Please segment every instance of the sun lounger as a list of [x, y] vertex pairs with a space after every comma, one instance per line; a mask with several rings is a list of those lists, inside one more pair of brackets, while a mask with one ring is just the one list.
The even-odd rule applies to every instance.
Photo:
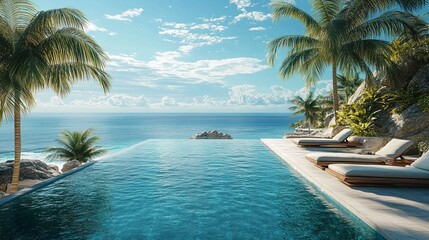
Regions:
[[384, 165], [386, 161], [392, 160], [396, 160], [397, 158], [401, 158], [405, 151], [413, 145], [412, 141], [407, 140], [397, 139], [391, 139], [385, 146], [375, 153], [375, 155], [351, 153], [333, 153], [323, 152], [311, 153], [306, 155], [306, 159], [312, 162], [318, 166], [324, 168], [331, 164], [338, 163], [365, 164], [379, 164]]
[[347, 185], [352, 186], [406, 186], [425, 187], [429, 187], [429, 151], [409, 166], [405, 167], [391, 166], [369, 165], [336, 164], [332, 164], [325, 170]]
[[331, 139], [315, 138], [311, 138], [293, 139], [292, 141], [296, 144], [302, 146], [322, 146], [341, 147], [355, 147], [359, 145], [358, 143], [348, 142], [347, 139], [353, 132], [353, 131], [349, 129], [345, 129], [336, 135]]

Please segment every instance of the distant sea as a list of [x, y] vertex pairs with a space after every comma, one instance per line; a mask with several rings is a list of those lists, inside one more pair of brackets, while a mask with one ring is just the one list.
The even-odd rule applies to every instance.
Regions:
[[[90, 114], [76, 113], [58, 114], [35, 113], [24, 116], [22, 123], [22, 146], [23, 158], [30, 159], [44, 159], [46, 155], [43, 151], [46, 147], [56, 145], [55, 141], [62, 130], [83, 130], [93, 127], [95, 135], [99, 136], [101, 140], [98, 145], [108, 149], [112, 152], [128, 147], [148, 139], [186, 139], [198, 133], [208, 130], [217, 130], [229, 134], [235, 139], [281, 138], [285, 132], [291, 132], [290, 123], [296, 121], [299, 117], [292, 118], [289, 113], [229, 113], [225, 114], [217, 113], [105, 113]], [[13, 121], [3, 123], [0, 127], [0, 162], [13, 158]]]

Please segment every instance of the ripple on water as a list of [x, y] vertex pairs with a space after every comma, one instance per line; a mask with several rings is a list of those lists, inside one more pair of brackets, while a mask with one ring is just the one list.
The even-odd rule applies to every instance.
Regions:
[[0, 208], [0, 236], [12, 235], [17, 238], [26, 239], [38, 238], [43, 239], [61, 238], [66, 239], [81, 238], [182, 239], [186, 238], [225, 239], [375, 239], [375, 233], [365, 225], [353, 221], [326, 201], [287, 168], [283, 162], [275, 157], [258, 140], [206, 141], [178, 140], [149, 140], [130, 151], [99, 162], [94, 165], [45, 188], [23, 197]]

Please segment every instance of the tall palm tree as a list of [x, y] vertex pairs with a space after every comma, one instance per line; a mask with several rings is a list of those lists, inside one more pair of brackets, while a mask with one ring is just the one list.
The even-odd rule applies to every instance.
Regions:
[[106, 93], [110, 87], [110, 76], [103, 70], [108, 57], [97, 43], [84, 32], [84, 27], [88, 22], [80, 10], [65, 8], [36, 12], [31, 2], [26, 0], [0, 0], [0, 48], [8, 54], [1, 55], [0, 74], [0, 103], [0, 116], [14, 119], [15, 156], [14, 161], [14, 168], [11, 187], [11, 191], [15, 192], [18, 188], [21, 153], [21, 113], [28, 112], [35, 102], [34, 97], [34, 91], [45, 88], [52, 88], [58, 95], [63, 96], [70, 92], [71, 85], [78, 80], [87, 79], [93, 79], [99, 83]]
[[86, 162], [104, 154], [108, 151], [97, 146], [94, 146], [94, 143], [100, 140], [99, 137], [94, 136], [90, 137], [93, 132], [93, 129], [88, 129], [80, 132], [78, 131], [70, 131], [66, 130], [60, 133], [60, 137], [57, 141], [61, 147], [49, 147], [45, 150], [49, 153], [48, 158], [51, 159], [60, 159], [68, 161], [74, 160], [78, 160], [80, 162]]
[[354, 94], [357, 89], [361, 84], [363, 81], [356, 72], [354, 75], [337, 75], [338, 85], [338, 89], [339, 91], [344, 93], [345, 101], [345, 103], [347, 103], [349, 99], [350, 96]]
[[289, 110], [294, 111], [292, 115], [293, 116], [304, 114], [304, 119], [307, 123], [310, 131], [312, 125], [316, 124], [319, 119], [320, 113], [322, 109], [321, 108], [319, 102], [319, 97], [321, 96], [316, 96], [315, 97], [314, 92], [310, 91], [306, 98], [302, 98], [302, 97], [298, 95], [294, 97], [290, 102], [294, 105], [289, 108]]
[[307, 86], [314, 85], [324, 72], [327, 67], [331, 66], [333, 89], [333, 105], [335, 118], [339, 109], [339, 103], [337, 81], [337, 69], [344, 73], [364, 72], [368, 79], [372, 79], [371, 65], [379, 69], [393, 64], [389, 58], [391, 51], [388, 41], [381, 40], [374, 38], [384, 34], [388, 35], [399, 34], [405, 30], [412, 31], [419, 27], [423, 27], [423, 22], [410, 13], [398, 11], [388, 11], [371, 19], [376, 12], [392, 7], [396, 3], [408, 10], [423, 6], [427, 0], [419, 0], [413, 1], [403, 0], [312, 0], [312, 9], [314, 17], [292, 4], [281, 1], [273, 1], [270, 5], [273, 9], [272, 16], [275, 21], [279, 21], [282, 16], [294, 18], [302, 22], [306, 29], [305, 35], [290, 35], [277, 38], [268, 43], [268, 65], [273, 66], [279, 48], [290, 48], [290, 49], [280, 67], [279, 74], [282, 79], [286, 79], [292, 76], [295, 72], [299, 72], [303, 77]]

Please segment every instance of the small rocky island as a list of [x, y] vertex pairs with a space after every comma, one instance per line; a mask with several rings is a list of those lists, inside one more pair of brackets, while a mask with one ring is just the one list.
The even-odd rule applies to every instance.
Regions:
[[216, 131], [218, 130], [214, 130], [212, 131], [205, 131], [201, 133], [194, 135], [196, 136], [191, 137], [191, 139], [233, 139], [231, 136], [231, 135], [224, 133]]

